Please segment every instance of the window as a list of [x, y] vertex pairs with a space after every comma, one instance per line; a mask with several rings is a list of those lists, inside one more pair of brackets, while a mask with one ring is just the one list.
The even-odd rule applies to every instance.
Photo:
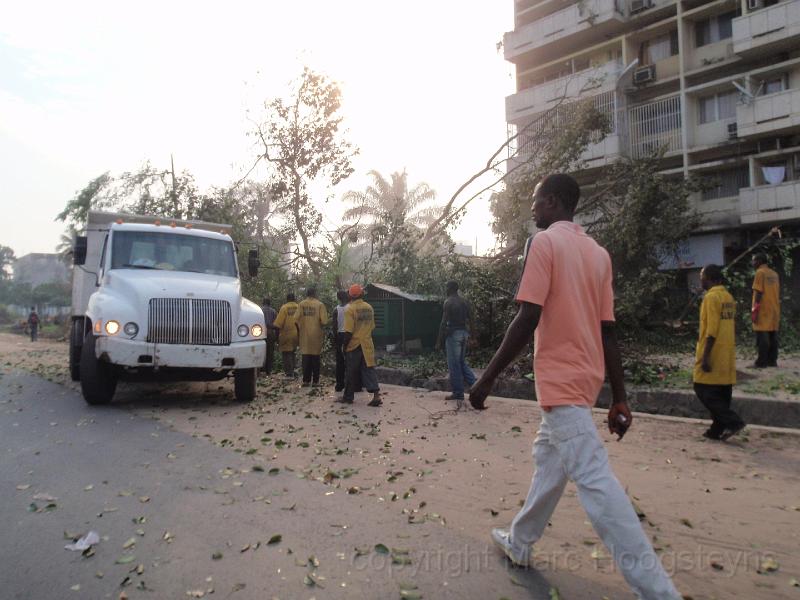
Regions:
[[735, 10], [730, 12], [713, 16], [696, 22], [695, 27], [696, 46], [700, 47], [726, 39], [732, 38], [732, 21], [737, 15]]
[[702, 200], [710, 200], [735, 196], [739, 195], [739, 189], [750, 186], [749, 169], [748, 165], [742, 165], [736, 168], [722, 171], [706, 179], [707, 186], [702, 193]]
[[699, 98], [699, 123], [703, 124], [725, 119], [735, 118], [736, 114], [736, 106], [738, 99], [738, 91], [721, 93]]
[[161, 233], [141, 231], [115, 231], [112, 238], [111, 269], [144, 269], [184, 271], [231, 277], [237, 277], [236, 262], [233, 245], [228, 241], [201, 236], [172, 233]]
[[647, 41], [642, 44], [642, 48], [645, 60], [645, 64], [651, 64], [678, 54], [678, 37], [677, 30], [674, 30], [669, 33]]
[[786, 74], [781, 74], [779, 75], [771, 76], [761, 81], [760, 90], [759, 95], [766, 95], [781, 92], [788, 88]]

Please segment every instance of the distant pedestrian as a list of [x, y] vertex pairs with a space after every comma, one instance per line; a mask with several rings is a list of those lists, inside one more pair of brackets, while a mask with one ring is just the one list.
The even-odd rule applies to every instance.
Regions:
[[38, 332], [40, 320], [34, 306], [31, 306], [31, 308], [27, 321], [31, 342], [34, 342], [38, 340]]
[[376, 364], [374, 350], [374, 346], [371, 334], [375, 327], [373, 308], [363, 300], [363, 288], [357, 284], [353, 284], [349, 289], [350, 302], [346, 307], [344, 319], [344, 341], [346, 360], [346, 379], [343, 397], [336, 401], [348, 404], [353, 403], [355, 391], [362, 385], [374, 396], [367, 406], [377, 407], [382, 404], [377, 376], [374, 368]]
[[313, 384], [315, 386], [319, 385], [320, 373], [320, 358], [324, 337], [323, 327], [327, 325], [329, 320], [327, 309], [323, 303], [316, 298], [316, 288], [308, 287], [306, 293], [306, 297], [299, 305], [298, 320], [299, 342], [302, 364], [302, 385], [306, 387]]
[[581, 190], [573, 178], [562, 173], [546, 177], [534, 190], [532, 210], [538, 231], [531, 244], [516, 298], [519, 309], [500, 346], [479, 380], [473, 385], [469, 399], [472, 406], [481, 410], [496, 378], [535, 337], [534, 363], [536, 395], [542, 410], [542, 421], [534, 446], [536, 468], [525, 503], [507, 529], [492, 529], [492, 540], [516, 566], [530, 566], [531, 546], [541, 538], [569, 480], [575, 483], [579, 499], [595, 529], [638, 598], [649, 600], [677, 600], [681, 599], [649, 541], [625, 491], [610, 468], [607, 451], [594, 423], [591, 408], [595, 403], [607, 372], [613, 399], [608, 415], [608, 430], [621, 438], [633, 421], [627, 405], [622, 365], [614, 327], [612, 269], [609, 255], [573, 219]]
[[271, 299], [267, 296], [263, 301], [261, 308], [264, 316], [266, 331], [265, 341], [266, 345], [266, 352], [265, 361], [263, 369], [266, 375], [271, 374], [274, 364], [274, 350], [277, 337], [277, 329], [274, 324], [277, 314], [271, 303]]
[[286, 303], [282, 305], [274, 322], [274, 325], [279, 331], [278, 345], [282, 355], [283, 366], [285, 375], [291, 378], [295, 378], [295, 353], [298, 346], [299, 338], [299, 334], [297, 324], [297, 319], [299, 315], [299, 306], [293, 293], [288, 293], [286, 297]]
[[756, 271], [752, 287], [753, 291], [751, 315], [758, 353], [754, 368], [777, 367], [778, 349], [778, 334], [780, 319], [780, 284], [778, 274], [768, 266], [766, 254], [755, 254], [752, 260], [752, 264]]
[[335, 349], [336, 365], [335, 376], [336, 378], [335, 391], [338, 392], [345, 390], [345, 381], [346, 367], [344, 349], [344, 340], [345, 312], [349, 299], [348, 291], [340, 290], [336, 293], [339, 304], [335, 309], [333, 313], [333, 345]]
[[458, 283], [454, 281], [448, 281], [446, 285], [447, 298], [444, 303], [443, 312], [437, 343], [437, 348], [441, 348], [444, 340], [450, 381], [451, 393], [446, 399], [456, 401], [459, 406], [463, 403], [465, 387], [469, 388], [476, 381], [476, 377], [466, 361], [466, 352], [469, 335], [468, 325], [471, 319], [470, 308], [468, 304], [458, 293]]
[[745, 427], [745, 423], [730, 407], [732, 396], [732, 388], [736, 381], [735, 342], [735, 326], [736, 304], [734, 299], [723, 284], [722, 269], [717, 265], [710, 264], [701, 270], [701, 284], [706, 292], [700, 308], [700, 326], [693, 377], [695, 393], [700, 401], [709, 411], [712, 417], [712, 425], [703, 435], [707, 438], [715, 440], [725, 440], [739, 432]]

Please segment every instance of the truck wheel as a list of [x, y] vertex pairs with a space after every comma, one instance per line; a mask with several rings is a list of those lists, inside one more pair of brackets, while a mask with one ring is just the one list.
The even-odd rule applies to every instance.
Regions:
[[69, 345], [69, 368], [72, 381], [80, 381], [80, 362], [82, 347], [82, 343], [84, 336], [83, 327], [84, 329], [84, 323], [83, 319], [77, 319], [72, 322]]
[[91, 405], [108, 404], [113, 397], [117, 383], [117, 378], [112, 366], [104, 362], [98, 360], [95, 354], [96, 337], [90, 332], [85, 336], [80, 359], [80, 378], [82, 391], [85, 401]]
[[251, 368], [249, 369], [238, 369], [234, 371], [234, 380], [235, 396], [238, 401], [243, 402], [250, 402], [255, 398], [256, 392], [256, 388], [257, 368]]

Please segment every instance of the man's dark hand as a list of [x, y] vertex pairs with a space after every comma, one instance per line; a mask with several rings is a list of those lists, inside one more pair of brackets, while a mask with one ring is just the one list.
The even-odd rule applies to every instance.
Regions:
[[620, 441], [632, 424], [633, 418], [629, 408], [625, 401], [613, 403], [608, 414], [608, 425], [610, 433], [618, 435], [618, 441]]
[[487, 408], [485, 405], [485, 400], [489, 394], [493, 385], [493, 381], [485, 381], [480, 378], [471, 388], [469, 394], [469, 401], [472, 407], [477, 410], [483, 410]]

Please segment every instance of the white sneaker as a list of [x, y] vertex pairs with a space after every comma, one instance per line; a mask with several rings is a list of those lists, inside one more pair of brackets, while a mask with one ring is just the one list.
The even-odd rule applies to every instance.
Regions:
[[515, 566], [522, 567], [529, 567], [529, 561], [530, 557], [529, 548], [519, 549], [512, 544], [509, 530], [500, 528], [493, 528], [491, 532], [492, 539], [495, 545], [502, 550], [507, 557]]

